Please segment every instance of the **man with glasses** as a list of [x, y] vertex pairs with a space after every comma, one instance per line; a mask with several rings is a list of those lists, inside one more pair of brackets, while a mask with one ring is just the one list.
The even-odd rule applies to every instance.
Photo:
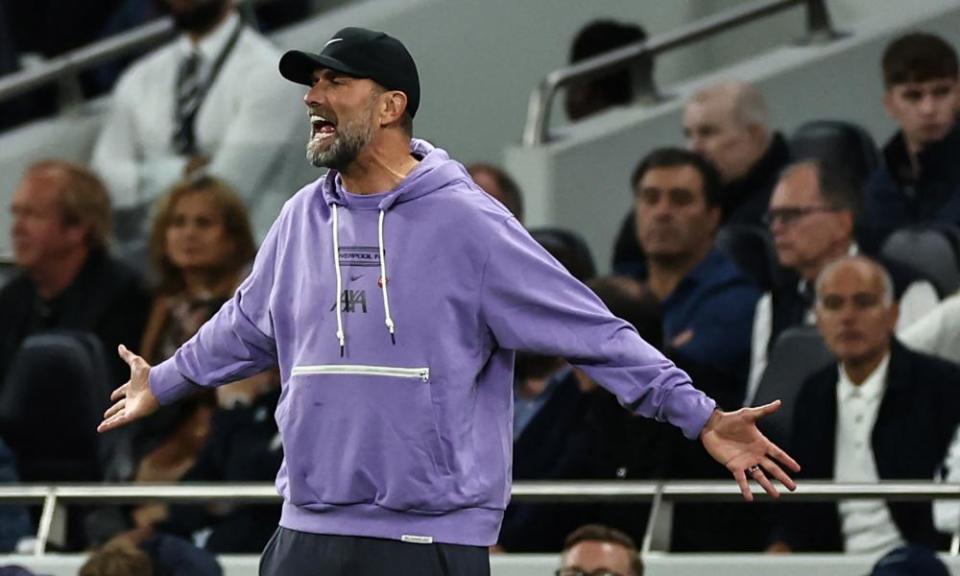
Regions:
[[[806, 380], [796, 400], [790, 448], [804, 464], [803, 478], [858, 483], [874, 483], [887, 480], [933, 480], [948, 453], [956, 453], [953, 440], [960, 418], [960, 366], [907, 349], [893, 336], [898, 314], [891, 278], [880, 264], [863, 256], [847, 256], [828, 265], [816, 280], [816, 323], [828, 347], [838, 361]], [[907, 543], [941, 550], [949, 537], [935, 530], [931, 502], [885, 502], [881, 500], [842, 501], [784, 506], [773, 550], [840, 552], [879, 555]]]
[[555, 576], [643, 576], [643, 565], [635, 543], [629, 536], [617, 530], [598, 524], [590, 524], [577, 529], [567, 537], [561, 556], [561, 567], [555, 571]]
[[[783, 173], [773, 193], [766, 219], [773, 237], [776, 254], [780, 265], [785, 268], [783, 281], [760, 299], [754, 316], [751, 365], [745, 404], [751, 403], [766, 365], [769, 352], [782, 332], [791, 327], [813, 323], [813, 284], [820, 272], [830, 263], [843, 256], [859, 253], [853, 235], [861, 194], [855, 182], [842, 168], [820, 160], [803, 160], [790, 165]], [[896, 262], [882, 261], [894, 281], [894, 295], [900, 306], [899, 330], [909, 325], [934, 307], [939, 299], [933, 285], [920, 277], [918, 273]]]

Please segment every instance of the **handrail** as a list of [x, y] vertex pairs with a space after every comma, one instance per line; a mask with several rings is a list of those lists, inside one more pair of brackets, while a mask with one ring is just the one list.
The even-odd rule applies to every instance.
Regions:
[[[207, 484], [128, 484], [0, 485], [0, 503], [21, 503], [44, 502], [35, 547], [35, 555], [44, 554], [57, 507], [63, 503], [111, 503], [115, 504], [152, 501], [198, 503], [220, 501], [251, 503], [280, 503], [274, 485], [262, 483], [230, 484], [211, 483]], [[731, 481], [706, 482], [702, 481], [637, 482], [633, 481], [575, 481], [535, 482], [514, 482], [511, 498], [518, 501], [552, 501], [568, 503], [646, 501], [656, 497], [664, 501], [694, 501], [733, 502], [742, 500], [738, 487]], [[836, 483], [825, 481], [804, 481], [793, 494], [785, 491], [783, 502], [830, 501], [840, 499], [883, 499], [897, 501], [916, 501], [938, 499], [960, 499], [960, 484], [908, 481], [886, 481], [882, 483]], [[752, 486], [753, 494], [763, 497], [763, 490], [758, 486]]]
[[[824, 43], [840, 36], [832, 27], [825, 0], [765, 0], [734, 8], [640, 42], [631, 44], [556, 70], [548, 74], [531, 93], [522, 141], [525, 147], [537, 146], [549, 140], [549, 123], [552, 101], [560, 88], [592, 79], [627, 68], [643, 57], [652, 57], [675, 48], [683, 47], [716, 34], [782, 11], [801, 5], [806, 6], [807, 41], [811, 43]], [[635, 85], [641, 90], [636, 99], [657, 100], [657, 93], [650, 71], [645, 77], [636, 79]]]
[[61, 93], [61, 107], [65, 107], [76, 103], [77, 94], [71, 94], [70, 86], [75, 83], [78, 74], [101, 63], [147, 48], [154, 46], [175, 35], [175, 25], [169, 16], [148, 23], [129, 31], [118, 34], [52, 59], [35, 68], [26, 69], [0, 78], [0, 103], [42, 86], [57, 83], [67, 87], [68, 94]]

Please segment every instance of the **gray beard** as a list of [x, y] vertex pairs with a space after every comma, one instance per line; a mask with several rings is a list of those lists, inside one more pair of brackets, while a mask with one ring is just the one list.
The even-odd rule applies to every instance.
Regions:
[[372, 140], [373, 132], [372, 122], [366, 126], [358, 125], [359, 123], [342, 126], [333, 137], [333, 142], [327, 145], [321, 141], [311, 137], [306, 145], [306, 156], [308, 161], [316, 167], [324, 167], [342, 172], [354, 162], [362, 149]]

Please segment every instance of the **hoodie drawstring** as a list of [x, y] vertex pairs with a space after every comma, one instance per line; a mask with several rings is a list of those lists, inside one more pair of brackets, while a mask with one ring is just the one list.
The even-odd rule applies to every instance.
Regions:
[[[343, 285], [339, 254], [339, 229], [338, 204], [332, 203], [333, 248], [337, 288], [334, 307], [336, 311], [337, 323], [337, 330], [336, 335], [340, 348], [340, 356], [344, 357], [345, 345], [345, 333], [343, 329], [342, 308], [342, 297]], [[395, 325], [391, 315], [389, 301], [387, 283], [388, 285], [384, 240], [384, 229], [385, 211], [380, 209], [378, 225], [378, 243], [380, 262], [381, 279], [379, 283], [381, 287], [384, 302], [385, 324], [390, 335], [392, 344], [396, 345], [395, 330]]]
[[391, 316], [388, 295], [388, 290], [387, 286], [388, 282], [385, 253], [384, 238], [384, 229], [385, 211], [381, 209], [379, 214], [378, 231], [378, 238], [379, 254], [381, 273], [381, 286], [384, 303], [385, 319], [385, 323], [391, 338], [392, 344], [396, 345], [394, 321]]
[[333, 249], [333, 254], [335, 266], [337, 289], [336, 287], [335, 303], [334, 307], [336, 311], [337, 325], [337, 329], [336, 336], [339, 342], [340, 350], [340, 356], [343, 357], [345, 348], [345, 336], [343, 328], [341, 304], [342, 284], [342, 278], [339, 255], [338, 208], [338, 204], [332, 204]]

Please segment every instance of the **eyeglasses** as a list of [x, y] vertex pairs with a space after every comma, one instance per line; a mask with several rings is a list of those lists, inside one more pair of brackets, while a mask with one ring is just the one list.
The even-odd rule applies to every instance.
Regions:
[[579, 568], [561, 568], [554, 572], [555, 576], [624, 576], [624, 575], [606, 568], [602, 568], [589, 572]]
[[835, 212], [840, 209], [824, 206], [809, 206], [807, 207], [787, 207], [770, 209], [763, 217], [764, 225], [771, 226], [778, 221], [785, 226], [789, 226], [804, 217], [811, 214], [823, 212]]

